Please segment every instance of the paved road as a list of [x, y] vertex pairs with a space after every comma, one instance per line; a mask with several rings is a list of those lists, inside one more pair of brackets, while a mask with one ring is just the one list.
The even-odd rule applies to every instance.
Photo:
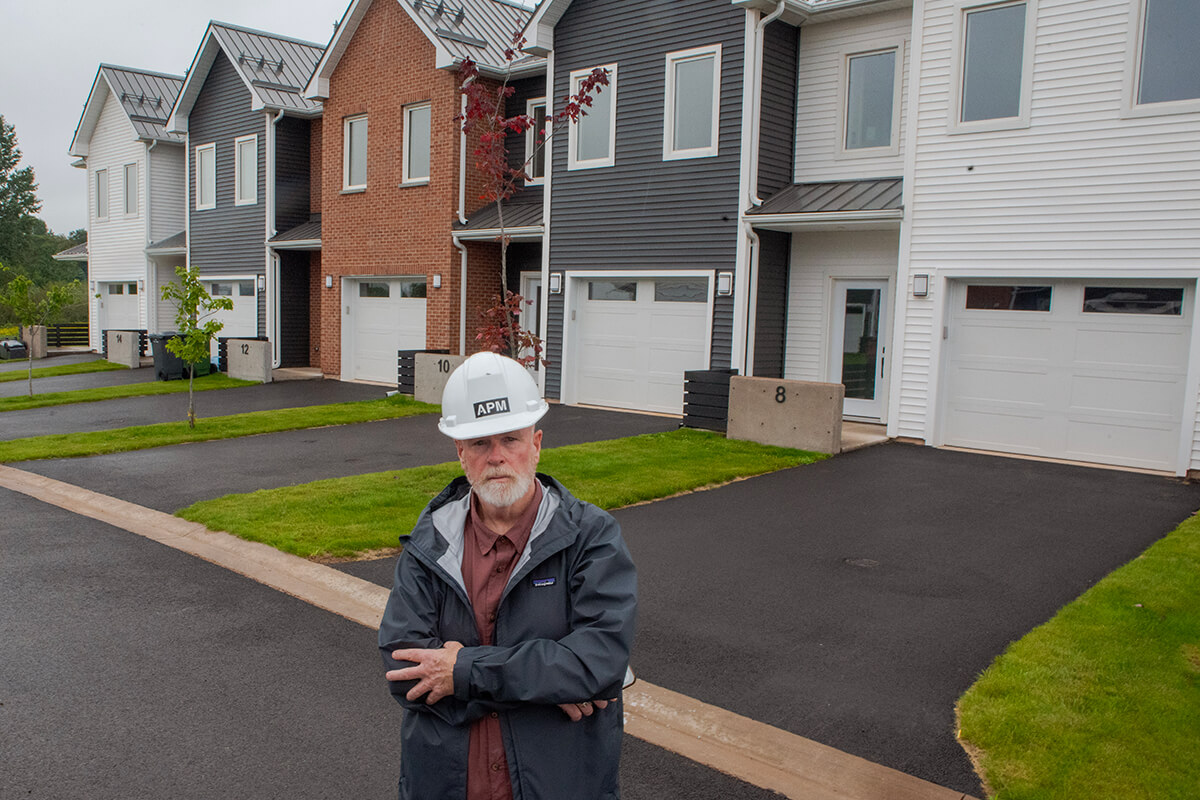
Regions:
[[[128, 369], [41, 378], [35, 377], [33, 381], [33, 391], [35, 395], [55, 392], [152, 382], [156, 379], [153, 368]], [[28, 396], [28, 381], [11, 381], [0, 384], [0, 397]]]
[[[172, 797], [181, 800], [351, 798], [394, 798], [400, 714], [383, 686], [374, 632], [219, 568], [125, 532], [0, 489], [0, 634], [4, 655], [0, 660], [0, 782], [3, 797], [77, 797], [95, 800]], [[775, 796], [627, 736], [621, 777], [626, 800], [764, 800]]]
[[[641, 678], [956, 790], [983, 797], [982, 788], [954, 736], [953, 704], [996, 655], [1115, 568], [1130, 560], [1200, 507], [1200, 487], [1165, 478], [889, 444], [852, 453], [822, 463], [616, 512], [639, 568], [640, 620], [633, 664]], [[382, 585], [391, 585], [392, 559], [337, 566]]]
[[[436, 420], [431, 414], [417, 417], [189, 444], [87, 458], [36, 461], [20, 464], [21, 468], [169, 513], [203, 499], [330, 478], [452, 461], [455, 457], [452, 443], [436, 430]], [[678, 419], [557, 405], [553, 405], [542, 421], [547, 443], [555, 446], [677, 429]], [[228, 390], [242, 393], [261, 387]], [[336, 382], [314, 382], [317, 387]]]
[[[53, 355], [45, 359], [35, 359], [34, 368], [50, 366], [56, 366], [94, 361], [102, 358], [99, 354], [83, 351], [79, 352], [71, 352]], [[6, 372], [12, 370], [28, 370], [28, 360], [0, 360], [0, 372]]]

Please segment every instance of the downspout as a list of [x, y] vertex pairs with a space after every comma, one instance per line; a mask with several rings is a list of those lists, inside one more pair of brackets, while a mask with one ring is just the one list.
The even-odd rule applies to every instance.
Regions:
[[284, 117], [284, 110], [280, 109], [273, 117], [268, 111], [266, 115], [268, 122], [266, 128], [264, 184], [265, 204], [265, 237], [264, 241], [265, 257], [264, 269], [265, 273], [266, 311], [265, 330], [272, 345], [272, 368], [279, 368], [281, 361], [278, 325], [279, 321], [278, 304], [278, 256], [269, 244], [269, 240], [275, 235], [275, 161], [276, 125]]
[[[467, 308], [467, 276], [468, 254], [465, 246], [456, 235], [452, 240], [455, 246], [460, 252], [460, 296], [459, 355], [466, 356]], [[465, 204], [467, 158], [466, 151], [467, 142], [465, 130], [459, 124], [460, 138], [458, 220], [460, 224], [466, 225]], [[465, 117], [467, 102], [467, 97], [463, 93], [460, 97], [460, 113]]]
[[452, 240], [455, 246], [461, 253], [460, 268], [460, 315], [459, 336], [460, 342], [459, 355], [466, 356], [466, 336], [467, 326], [466, 319], [467, 297], [467, 272], [468, 254], [465, 246], [458, 237], [454, 236]]
[[[148, 332], [157, 333], [157, 303], [155, 299], [157, 295], [157, 263], [153, 258], [146, 256], [147, 267], [145, 300], [147, 317], [146, 322], [146, 328]], [[152, 196], [152, 158], [151, 154], [159, 142], [155, 138], [146, 149], [147, 156], [145, 172], [146, 198], [145, 202], [146, 234], [146, 240], [147, 246], [153, 243]]]
[[[465, 225], [467, 221], [465, 210], [466, 177], [467, 159], [466, 149], [467, 143], [466, 134], [460, 122], [459, 128], [460, 132], [459, 186], [458, 209], [458, 219], [460, 223]], [[465, 94], [461, 95], [460, 114], [465, 118], [467, 102]]]

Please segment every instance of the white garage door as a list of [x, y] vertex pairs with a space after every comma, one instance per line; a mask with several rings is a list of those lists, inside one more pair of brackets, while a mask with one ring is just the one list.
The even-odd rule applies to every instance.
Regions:
[[951, 320], [947, 333], [942, 432], [946, 444], [1075, 460], [1174, 471], [1180, 443], [1191, 325], [1191, 288], [1179, 285], [1130, 285], [1112, 281], [1022, 281], [1018, 284], [959, 282], [951, 284]]
[[576, 289], [575, 399], [578, 403], [680, 414], [683, 407], [683, 371], [707, 368], [710, 331], [710, 295], [708, 277], [580, 279]]
[[[210, 295], [215, 298], [219, 297], [231, 300], [233, 304], [232, 310], [218, 310], [212, 317], [222, 323], [222, 328], [217, 334], [217, 338], [248, 337], [253, 338], [258, 336], [258, 312], [256, 292], [256, 280], [252, 279], [204, 279]], [[211, 346], [211, 357], [214, 363], [217, 359], [218, 343], [214, 340]]]
[[426, 342], [426, 279], [422, 276], [395, 278], [383, 277], [350, 281], [350, 296], [347, 305], [350, 310], [347, 329], [353, 333], [349, 348], [344, 349], [346, 362], [343, 372], [352, 379], [393, 383], [397, 382], [397, 351], [404, 349], [423, 349]]
[[136, 281], [129, 282], [112, 282], [101, 284], [100, 294], [101, 330], [139, 330], [140, 325], [138, 285]]

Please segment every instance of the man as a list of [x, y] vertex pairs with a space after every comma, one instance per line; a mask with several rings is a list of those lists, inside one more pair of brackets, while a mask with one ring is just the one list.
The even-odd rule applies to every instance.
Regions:
[[636, 574], [616, 521], [607, 513], [574, 497], [555, 479], [536, 472], [543, 434], [534, 426], [549, 408], [529, 374], [519, 363], [491, 352], [470, 356], [447, 380], [439, 429], [453, 439], [466, 477], [456, 479], [429, 504], [405, 542], [378, 637], [392, 693], [405, 709], [401, 730], [400, 800], [583, 800], [619, 797], [618, 772], [623, 723], [619, 699], [633, 641], [636, 606]]

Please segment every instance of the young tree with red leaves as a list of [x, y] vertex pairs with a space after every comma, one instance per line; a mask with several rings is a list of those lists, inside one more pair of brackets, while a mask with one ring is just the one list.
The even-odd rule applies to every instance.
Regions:
[[528, 153], [525, 161], [517, 166], [510, 165], [507, 138], [510, 134], [521, 135], [538, 126], [535, 118], [527, 114], [506, 115], [506, 102], [516, 90], [508, 83], [512, 64], [526, 41], [518, 34], [513, 37], [513, 46], [505, 50], [506, 68], [504, 78], [498, 85], [482, 79], [477, 64], [467, 58], [460, 66], [461, 92], [466, 99], [464, 111], [455, 118], [464, 133], [477, 136], [478, 142], [473, 152], [477, 167], [483, 175], [485, 190], [480, 198], [495, 205], [499, 230], [501, 295], [494, 297], [494, 304], [482, 312], [483, 322], [475, 337], [489, 349], [507, 355], [528, 366], [541, 362], [542, 343], [536, 335], [520, 325], [519, 316], [523, 307], [530, 302], [508, 289], [507, 254], [510, 237], [505, 233], [504, 204], [517, 190], [519, 181], [530, 180], [526, 169], [535, 157], [537, 148], [544, 148], [561, 125], [575, 122], [592, 104], [592, 95], [610, 84], [606, 70], [598, 68], [579, 82], [576, 92], [565, 97], [560, 110], [545, 119], [533, 153]]

